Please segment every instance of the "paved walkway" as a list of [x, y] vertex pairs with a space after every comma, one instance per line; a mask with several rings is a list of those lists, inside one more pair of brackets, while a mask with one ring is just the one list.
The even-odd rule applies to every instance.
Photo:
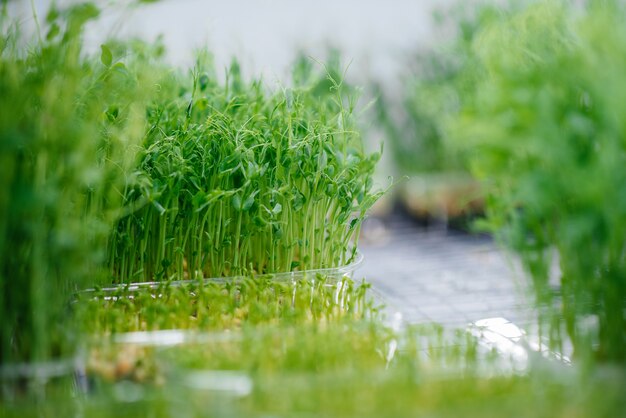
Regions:
[[514, 267], [510, 257], [497, 247], [490, 237], [467, 234], [446, 229], [442, 226], [422, 227], [406, 216], [394, 215], [389, 220], [367, 219], [364, 228], [364, 232], [360, 247], [365, 257], [362, 267], [356, 273], [355, 278], [365, 277], [385, 298], [390, 308], [401, 312], [405, 321], [409, 323], [435, 322], [448, 326], [464, 326], [471, 322], [488, 317], [503, 317], [517, 324], [526, 324], [531, 320], [530, 297], [525, 293], [519, 267]]

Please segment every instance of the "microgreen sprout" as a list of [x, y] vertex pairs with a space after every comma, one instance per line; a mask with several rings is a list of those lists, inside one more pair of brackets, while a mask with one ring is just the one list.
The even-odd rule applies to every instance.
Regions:
[[379, 154], [366, 155], [353, 118], [354, 101], [344, 96], [341, 80], [330, 77], [328, 90], [321, 95], [307, 83], [269, 93], [260, 80], [245, 82], [235, 61], [231, 66], [224, 83], [219, 83], [200, 58], [190, 78], [180, 77], [170, 80], [171, 88], [150, 110], [150, 127], [140, 164], [137, 183], [128, 188], [126, 198], [128, 206], [143, 201], [143, 207], [119, 221], [109, 249], [111, 270], [116, 282], [128, 282], [259, 274], [334, 267], [350, 262], [354, 258], [359, 228], [367, 210], [381, 194], [372, 190], [372, 174]]
[[624, 5], [617, 1], [593, 2], [579, 11], [567, 3], [545, 1], [534, 4], [508, 19], [483, 28], [474, 45], [475, 55], [482, 74], [473, 90], [467, 91], [465, 105], [450, 129], [462, 149], [470, 150], [472, 171], [484, 180], [490, 191], [488, 202], [489, 227], [504, 241], [516, 250], [532, 280], [543, 332], [557, 351], [570, 340], [578, 360], [626, 363], [626, 266], [624, 255], [626, 231], [626, 180], [624, 165], [626, 158], [624, 108], [619, 104], [626, 95], [625, 70], [626, 33], [618, 22], [626, 17]]
[[0, 348], [0, 363], [31, 360], [44, 360], [66, 354], [72, 350], [65, 337], [71, 327], [66, 307], [75, 290], [89, 286], [102, 276], [103, 254], [111, 227], [120, 212], [127, 173], [135, 163], [135, 154], [144, 132], [146, 99], [152, 92], [151, 74], [142, 70], [141, 63], [128, 67], [104, 44], [96, 57], [82, 52], [82, 31], [86, 22], [98, 16], [99, 10], [90, 3], [61, 9], [52, 8], [46, 19], [47, 34], [38, 41], [30, 42], [19, 27], [12, 24], [2, 10], [0, 20], [0, 182], [0, 316], [2, 320]]

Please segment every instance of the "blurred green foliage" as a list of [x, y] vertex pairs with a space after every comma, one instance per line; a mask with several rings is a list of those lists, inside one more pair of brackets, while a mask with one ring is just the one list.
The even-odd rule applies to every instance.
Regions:
[[459, 3], [448, 9], [437, 11], [434, 17], [443, 38], [430, 48], [417, 51], [405, 59], [404, 66], [406, 73], [401, 76], [402, 91], [399, 98], [384, 92], [382, 85], [378, 88], [377, 119], [391, 148], [395, 161], [403, 173], [410, 174], [429, 172], [466, 172], [465, 161], [458, 148], [451, 147], [446, 130], [450, 118], [454, 118], [463, 106], [467, 97], [473, 90], [480, 75], [479, 66], [471, 46], [481, 29], [505, 17], [514, 8], [498, 6], [484, 2]]
[[[568, 3], [540, 1], [504, 21], [483, 27], [472, 43], [472, 50], [482, 68], [482, 74], [475, 87], [467, 92], [463, 108], [451, 127], [452, 135], [469, 155], [473, 173], [485, 180], [489, 190], [489, 222], [492, 229], [521, 254], [524, 265], [532, 277], [539, 307], [545, 313], [546, 331], [557, 346], [568, 335], [573, 340], [578, 358], [590, 357], [624, 363], [626, 356], [626, 261], [624, 250], [626, 241], [626, 116], [623, 104], [626, 97], [626, 31], [623, 24], [626, 14], [622, 2], [592, 1], [583, 7], [576, 7]], [[557, 261], [560, 268], [556, 273], [553, 268]], [[557, 275], [558, 285], [549, 278]]]
[[[386, 355], [395, 337], [375, 323], [352, 322], [319, 326], [312, 325], [283, 329], [266, 329], [244, 334], [241, 338], [223, 339], [158, 348], [124, 346], [100, 347], [102, 360], [110, 354], [120, 364], [137, 361], [136, 367], [152, 372], [152, 362], [167, 364], [164, 381], [146, 382], [147, 375], [131, 373], [115, 380], [102, 379], [95, 382], [90, 393], [78, 397], [68, 382], [59, 382], [38, 402], [20, 400], [4, 405], [4, 416], [13, 417], [75, 415], [92, 417], [133, 416], [169, 417], [174, 416], [213, 416], [228, 417], [256, 416], [400, 417], [404, 416], [469, 417], [614, 417], [623, 415], [625, 404], [622, 392], [625, 375], [603, 372], [583, 376], [574, 368], [540, 365], [524, 374], [500, 374], [493, 369], [484, 374], [476, 371], [472, 355], [473, 344], [457, 337], [447, 342], [448, 351], [438, 351], [437, 346], [410, 344], [388, 361]], [[427, 337], [432, 344], [437, 337], [424, 331], [412, 330], [409, 335]], [[442, 368], [443, 364], [452, 364], [451, 369]]]
[[0, 363], [29, 360], [41, 360], [62, 355], [71, 343], [65, 339], [70, 327], [68, 301], [73, 291], [101, 279], [105, 245], [112, 224], [120, 211], [127, 172], [135, 163], [135, 155], [145, 128], [145, 102], [151, 91], [150, 75], [139, 68], [128, 67], [103, 44], [100, 57], [86, 55], [82, 48], [82, 30], [87, 21], [98, 16], [99, 10], [89, 3], [62, 9], [52, 8], [46, 17], [44, 38], [33, 43], [23, 37], [21, 29], [4, 14], [0, 19], [2, 34], [0, 41], [0, 232], [0, 315], [2, 319]]

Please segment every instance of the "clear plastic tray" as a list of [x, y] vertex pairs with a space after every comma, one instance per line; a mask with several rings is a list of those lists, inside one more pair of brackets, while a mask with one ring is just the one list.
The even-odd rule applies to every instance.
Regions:
[[155, 289], [166, 284], [171, 287], [183, 286], [201, 283], [220, 283], [239, 282], [250, 278], [267, 279], [279, 282], [294, 282], [310, 278], [314, 278], [320, 275], [330, 280], [339, 281], [346, 277], [353, 278], [354, 272], [359, 268], [363, 261], [363, 254], [357, 250], [352, 260], [349, 264], [337, 267], [297, 271], [273, 273], [247, 276], [243, 275], [211, 278], [165, 281], [138, 282], [125, 284], [113, 285], [98, 289], [92, 288], [81, 291], [81, 293], [98, 292], [116, 292], [121, 290], [130, 291], [136, 291], [144, 289]]
[[[207, 331], [184, 329], [163, 329], [161, 330], [124, 332], [114, 334], [107, 340], [115, 344], [157, 348], [162, 347], [169, 347], [188, 344], [208, 344], [235, 341], [244, 337], [241, 330]], [[367, 291], [367, 298], [372, 304], [380, 315], [379, 319], [383, 325], [388, 327], [394, 332], [399, 332], [404, 325], [401, 314], [394, 310], [387, 309], [388, 307], [383, 297], [375, 290], [370, 287]], [[255, 332], [248, 328], [245, 332], [248, 334]], [[260, 329], [265, 325], [259, 325]]]
[[[267, 324], [255, 325], [248, 324], [245, 328], [227, 330], [165, 329], [150, 331], [119, 332], [91, 339], [91, 346], [111, 350], [109, 359], [120, 359], [116, 352], [123, 356], [129, 353], [132, 363], [132, 356], [150, 356], [153, 351], [158, 351], [178, 346], [193, 345], [218, 345], [234, 343], [245, 338], [249, 338], [257, 333], [268, 333]], [[341, 267], [260, 275], [251, 277], [282, 283], [295, 284], [304, 281], [315, 282], [321, 276], [325, 279], [324, 285], [332, 297], [331, 303], [340, 309], [350, 306], [350, 295], [352, 294], [344, 284], [350, 282], [358, 285], [358, 282], [352, 281], [355, 272], [363, 261], [363, 255], [356, 251], [354, 260], [349, 264]], [[88, 289], [82, 293], [93, 293], [96, 299], [116, 300], [120, 297], [132, 299], [135, 292], [147, 291], [155, 297], [161, 297], [159, 290], [165, 284], [162, 282], [143, 282], [106, 287], [101, 289]], [[382, 295], [370, 286], [365, 291], [365, 301], [368, 308], [374, 306], [373, 315], [377, 316], [376, 320], [394, 332], [399, 331], [403, 324], [401, 315], [396, 311], [388, 307]], [[246, 275], [220, 278], [211, 278], [200, 280], [185, 280], [169, 282], [165, 285], [172, 287], [195, 286], [203, 283], [210, 284], [233, 283], [252, 279]], [[210, 376], [222, 376], [221, 372], [205, 371], [191, 372], [182, 379], [192, 387], [199, 382], [209, 382], [211, 387], [219, 391], [219, 385]], [[397, 350], [397, 342], [393, 339], [386, 349], [385, 356], [390, 362]], [[270, 325], [280, 332], [280, 326]], [[242, 380], [235, 380], [239, 386]], [[294, 296], [296, 289], [302, 289], [294, 286]], [[222, 389], [228, 391], [227, 387]]]
[[79, 355], [74, 357], [35, 362], [9, 363], [0, 366], [0, 386], [2, 390], [2, 399], [15, 401], [29, 399], [32, 395], [41, 401], [51, 396], [52, 400], [60, 391], [73, 392], [78, 391], [86, 393], [88, 389], [88, 383], [85, 370], [84, 358]]

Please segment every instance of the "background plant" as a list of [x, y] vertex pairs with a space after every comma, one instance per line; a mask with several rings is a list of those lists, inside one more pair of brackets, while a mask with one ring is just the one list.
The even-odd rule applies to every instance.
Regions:
[[[626, 15], [620, 2], [592, 2], [578, 11], [567, 4], [540, 2], [505, 22], [487, 27], [475, 40], [473, 47], [484, 69], [482, 80], [469, 98], [455, 126], [456, 134], [471, 151], [473, 171], [487, 182], [490, 188], [489, 215], [491, 227], [518, 251], [533, 280], [540, 309], [549, 308], [544, 318], [550, 338], [556, 345], [565, 338], [563, 330], [572, 338], [579, 358], [589, 354], [605, 360], [624, 362], [626, 353], [623, 349], [626, 336], [626, 267], [624, 258], [626, 199], [624, 161], [626, 157], [623, 102], [626, 97], [625, 69], [626, 33], [618, 22]], [[559, 266], [557, 287], [551, 279], [555, 257]]]
[[481, 76], [480, 62], [472, 47], [476, 37], [484, 27], [503, 19], [521, 6], [521, 2], [472, 1], [468, 2], [459, 2], [450, 7], [440, 9], [433, 16], [437, 30], [436, 39], [426, 48], [417, 49], [403, 57], [403, 71], [395, 88], [376, 87], [379, 97], [376, 103], [376, 120], [391, 150], [396, 172], [409, 177], [400, 189], [400, 200], [408, 213], [426, 222], [433, 220], [451, 225], [456, 228], [471, 229], [469, 219], [484, 212], [483, 194], [479, 184], [470, 176], [465, 153], [469, 150], [455, 147], [448, 131], [450, 120], [456, 118], [475, 88]]
[[443, 38], [429, 48], [413, 52], [405, 60], [406, 73], [401, 76], [402, 92], [394, 95], [378, 87], [379, 97], [376, 103], [377, 120], [383, 129], [398, 167], [405, 174], [440, 172], [465, 172], [467, 168], [458, 148], [451, 147], [446, 136], [447, 121], [459, 112], [469, 91], [473, 90], [479, 74], [476, 57], [472, 49], [474, 38], [481, 28], [503, 17], [508, 9], [486, 2], [471, 2], [471, 4], [459, 3], [447, 10], [438, 11], [434, 17]]

